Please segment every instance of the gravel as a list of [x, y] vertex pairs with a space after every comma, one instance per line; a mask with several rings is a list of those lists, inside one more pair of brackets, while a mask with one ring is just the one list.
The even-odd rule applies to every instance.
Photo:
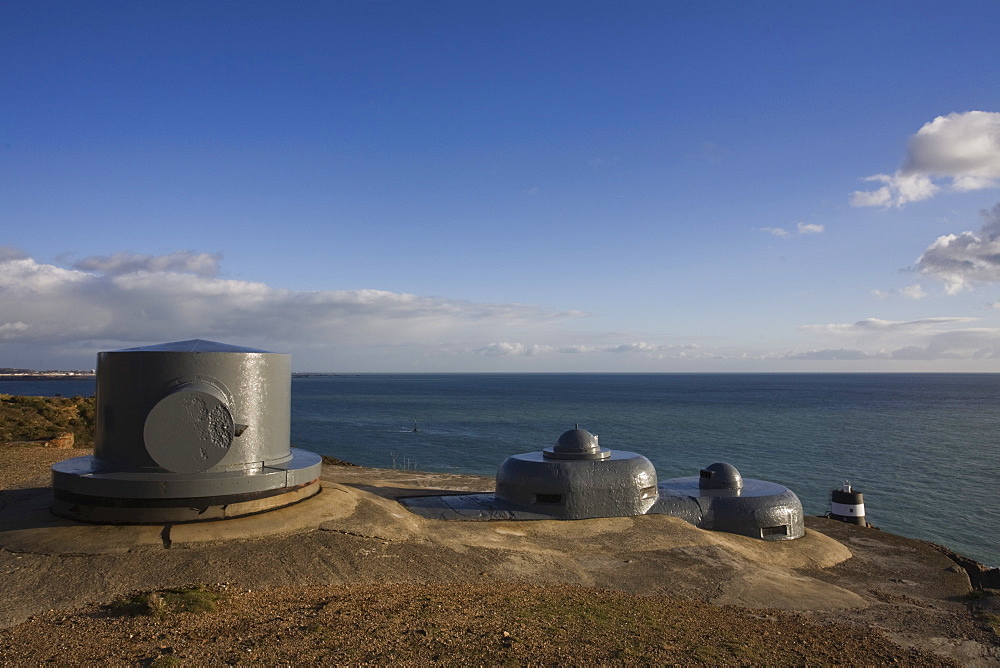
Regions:
[[747, 610], [663, 596], [644, 596], [572, 586], [537, 587], [510, 583], [442, 585], [402, 584], [367, 586], [321, 586], [245, 591], [217, 585], [218, 611], [123, 615], [106, 606], [90, 605], [74, 612], [50, 612], [0, 633], [0, 659], [5, 665], [110, 663], [125, 665], [235, 665], [239, 664], [288, 665], [325, 662], [341, 665], [537, 665], [626, 664], [793, 665], [816, 664], [868, 666], [895, 663], [917, 666], [955, 665], [927, 653], [898, 646], [877, 632], [809, 622], [797, 615], [775, 610]]

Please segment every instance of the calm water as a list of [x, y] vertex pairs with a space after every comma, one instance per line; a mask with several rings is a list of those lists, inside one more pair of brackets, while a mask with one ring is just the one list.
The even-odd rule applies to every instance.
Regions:
[[[1000, 374], [422, 374], [404, 375], [314, 376], [292, 380], [292, 444], [367, 466], [491, 474], [506, 456], [547, 447], [576, 423], [599, 436], [603, 447], [640, 452], [653, 462], [661, 479], [693, 475], [703, 466], [720, 460], [733, 464], [746, 476], [785, 484], [798, 494], [808, 515], [826, 512], [829, 491], [847, 479], [864, 494], [869, 521], [888, 531], [938, 542], [990, 565], [1000, 565]], [[0, 394], [92, 394], [94, 381], [0, 382]]]

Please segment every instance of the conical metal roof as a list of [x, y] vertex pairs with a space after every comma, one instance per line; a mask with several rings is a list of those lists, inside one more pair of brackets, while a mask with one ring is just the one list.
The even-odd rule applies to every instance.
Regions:
[[213, 353], [267, 353], [271, 351], [232, 345], [203, 339], [192, 339], [188, 340], [171, 342], [121, 350], [114, 352], [180, 352]]

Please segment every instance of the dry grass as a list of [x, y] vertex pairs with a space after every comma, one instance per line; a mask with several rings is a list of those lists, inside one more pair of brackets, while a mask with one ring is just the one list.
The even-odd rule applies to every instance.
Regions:
[[71, 398], [59, 397], [36, 397], [1, 394], [0, 399], [0, 442], [29, 442], [50, 439], [66, 433], [73, 433], [76, 447], [89, 447], [93, 445], [95, 429], [95, 399], [76, 396]]
[[175, 613], [216, 613], [222, 595], [219, 591], [210, 589], [202, 585], [193, 585], [188, 587], [167, 589], [156, 591], [139, 593], [114, 601], [104, 607], [111, 616], [126, 616], [145, 615], [159, 617]]

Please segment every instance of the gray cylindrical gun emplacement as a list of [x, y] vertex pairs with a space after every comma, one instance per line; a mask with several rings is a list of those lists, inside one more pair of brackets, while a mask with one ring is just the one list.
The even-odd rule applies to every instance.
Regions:
[[98, 354], [97, 375], [97, 426], [94, 454], [53, 465], [54, 513], [75, 519], [129, 523], [214, 519], [264, 510], [305, 497], [319, 490], [320, 456], [290, 447], [290, 356], [200, 340], [194, 340]]

